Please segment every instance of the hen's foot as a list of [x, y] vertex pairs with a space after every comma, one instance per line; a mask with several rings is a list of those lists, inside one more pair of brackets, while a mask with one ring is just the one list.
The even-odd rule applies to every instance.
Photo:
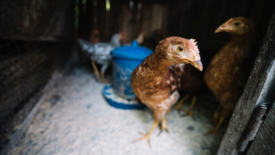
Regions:
[[159, 122], [160, 121], [155, 121], [149, 132], [146, 134], [140, 133], [144, 136], [143, 137], [132, 142], [142, 141], [140, 140], [146, 140], [147, 139], [149, 145], [151, 148], [150, 142], [150, 138], [151, 134], [153, 131], [157, 126]]
[[150, 143], [150, 139], [151, 133], [146, 134], [142, 133], [139, 133], [143, 135], [143, 137], [135, 140], [132, 142], [137, 142], [143, 140], [147, 140], [149, 147], [151, 147]]
[[186, 94], [178, 103], [175, 107], [171, 108], [178, 111], [177, 112], [180, 114], [181, 110], [183, 113], [185, 111], [182, 107], [182, 105], [186, 99], [190, 96], [190, 94]]
[[164, 129], [168, 134], [169, 132], [166, 119], [164, 118], [166, 117], [163, 117], [160, 128], [160, 131], [158, 135], [160, 135]]
[[177, 105], [177, 106], [172, 109], [177, 110], [177, 111], [180, 116], [181, 112], [183, 112], [185, 111], [184, 108], [181, 108], [183, 107]]
[[220, 111], [221, 107], [220, 104], [214, 113], [212, 119], [215, 126], [216, 126], [220, 118]]
[[222, 116], [219, 120], [218, 124], [213, 128], [207, 127], [209, 129], [208, 132], [204, 133], [207, 135], [212, 134], [218, 134], [219, 132], [220, 127], [224, 120], [224, 119]]
[[181, 115], [182, 116], [190, 116], [195, 120], [194, 114], [193, 111], [194, 106], [196, 102], [197, 97], [195, 96], [194, 95], [189, 109], [188, 110], [184, 110], [185, 114]]
[[193, 114], [193, 109], [187, 109], [189, 110], [184, 110], [184, 114], [180, 116], [183, 116], [181, 117], [187, 116], [191, 116], [195, 121], [194, 112]]
[[215, 128], [211, 127], [207, 127], [208, 129], [208, 131], [204, 134], [207, 135], [214, 134], [218, 134], [219, 133], [219, 129], [214, 127]]

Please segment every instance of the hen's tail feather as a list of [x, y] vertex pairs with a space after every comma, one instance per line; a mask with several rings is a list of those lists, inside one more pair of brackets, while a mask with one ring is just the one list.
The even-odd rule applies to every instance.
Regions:
[[80, 46], [82, 51], [83, 51], [89, 55], [93, 54], [95, 50], [94, 49], [94, 45], [91, 43], [82, 39], [78, 39], [78, 43]]

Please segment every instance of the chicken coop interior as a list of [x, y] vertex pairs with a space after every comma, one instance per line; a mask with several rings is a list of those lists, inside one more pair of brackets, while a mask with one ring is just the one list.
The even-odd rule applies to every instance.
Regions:
[[195, 0], [25, 0], [0, 0], [0, 155], [161, 155], [270, 155], [275, 153], [275, 106], [274, 102], [275, 80], [275, 4], [273, 0], [227, 0], [223, 1], [217, 0], [200, 1]]

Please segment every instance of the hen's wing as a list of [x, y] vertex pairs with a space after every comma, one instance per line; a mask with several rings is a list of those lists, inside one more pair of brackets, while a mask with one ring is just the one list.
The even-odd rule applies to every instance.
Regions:
[[84, 51], [88, 54], [90, 55], [94, 53], [94, 45], [89, 42], [82, 39], [78, 39], [78, 43], [83, 51]]
[[102, 64], [106, 62], [104, 61], [108, 61], [112, 59], [111, 58], [110, 52], [114, 49], [114, 45], [113, 47], [110, 43], [98, 43], [94, 45], [95, 52], [91, 55], [91, 59], [97, 62], [98, 63]]

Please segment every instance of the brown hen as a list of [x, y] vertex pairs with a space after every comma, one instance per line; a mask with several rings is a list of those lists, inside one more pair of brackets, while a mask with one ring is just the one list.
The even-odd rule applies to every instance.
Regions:
[[151, 134], [162, 119], [161, 130], [166, 129], [164, 130], [169, 131], [166, 124], [165, 115], [170, 109], [170, 107], [176, 103], [179, 97], [179, 94], [177, 90], [179, 83], [177, 75], [169, 67], [176, 64], [191, 64], [198, 69], [202, 71], [202, 64], [200, 58], [199, 51], [197, 47], [194, 39], [187, 40], [183, 38], [177, 37], [169, 37], [159, 42], [154, 53], [149, 56], [134, 70], [131, 76], [131, 84], [132, 88], [136, 95], [143, 103], [154, 111], [154, 123], [150, 131], [141, 138], [135, 141], [147, 139], [149, 144]]
[[255, 37], [254, 36], [255, 32], [253, 24], [248, 18], [242, 17], [238, 17], [230, 19], [215, 30], [215, 33], [226, 32], [232, 35], [232, 39], [224, 46], [220, 50], [214, 57], [210, 64], [207, 68], [205, 72], [205, 81], [208, 87], [214, 94], [220, 102], [219, 106], [215, 112], [213, 116], [213, 120], [216, 128], [210, 130], [208, 133], [214, 133], [218, 132], [220, 126], [224, 120], [233, 111], [236, 104], [243, 91], [245, 85], [248, 77], [251, 66], [249, 67], [250, 69], [246, 68], [246, 64], [245, 62], [250, 50]]
[[[206, 92], [207, 89], [203, 80], [203, 76], [201, 72], [196, 72], [199, 70], [197, 70], [192, 66], [188, 64], [186, 65], [175, 65], [171, 67], [177, 74], [180, 79], [180, 83], [178, 91], [181, 95], [185, 94], [184, 95], [183, 97], [173, 109], [177, 109], [180, 114], [180, 110], [184, 112], [184, 114], [180, 116], [190, 116], [194, 119], [195, 119], [193, 111], [197, 99], [197, 95], [201, 95], [201, 94]], [[186, 110], [182, 108], [182, 104], [191, 96], [192, 96], [192, 101], [190, 107]]]

